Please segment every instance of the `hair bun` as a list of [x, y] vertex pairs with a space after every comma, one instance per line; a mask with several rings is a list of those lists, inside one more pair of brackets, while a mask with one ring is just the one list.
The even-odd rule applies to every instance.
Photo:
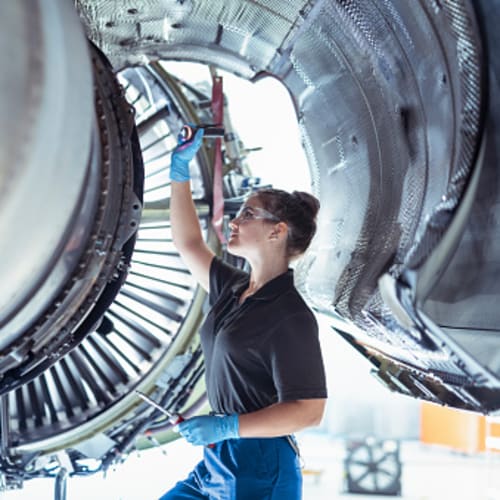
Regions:
[[309, 193], [301, 191], [293, 191], [291, 194], [304, 209], [308, 211], [314, 219], [318, 212], [320, 207], [320, 203], [318, 199], [314, 196]]
[[264, 208], [288, 225], [287, 254], [289, 258], [301, 255], [306, 251], [310, 243], [316, 232], [316, 217], [320, 207], [320, 204], [317, 198], [307, 192], [299, 191], [288, 192], [284, 190], [272, 188], [265, 188], [257, 191], [256, 195]]

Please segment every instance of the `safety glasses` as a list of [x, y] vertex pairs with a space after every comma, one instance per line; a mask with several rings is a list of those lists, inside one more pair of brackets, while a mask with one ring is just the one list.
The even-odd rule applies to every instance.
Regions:
[[242, 205], [234, 218], [243, 221], [248, 221], [262, 219], [271, 221], [280, 222], [280, 219], [266, 210], [262, 208], [258, 207], [254, 207], [246, 205]]

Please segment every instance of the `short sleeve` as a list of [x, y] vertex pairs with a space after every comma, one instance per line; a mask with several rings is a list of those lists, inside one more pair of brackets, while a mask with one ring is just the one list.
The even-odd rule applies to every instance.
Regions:
[[319, 340], [317, 322], [312, 313], [300, 312], [283, 319], [272, 334], [270, 340], [270, 361], [273, 379], [280, 402], [301, 399], [326, 398], [327, 394], [324, 365]]
[[211, 263], [209, 277], [210, 281], [209, 286], [209, 297], [210, 305], [214, 305], [222, 293], [226, 286], [230, 286], [238, 280], [246, 277], [247, 275], [241, 270], [227, 263], [215, 255]]

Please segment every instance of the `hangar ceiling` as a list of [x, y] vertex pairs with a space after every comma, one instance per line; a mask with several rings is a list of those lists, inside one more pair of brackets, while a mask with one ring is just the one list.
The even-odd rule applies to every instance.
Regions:
[[[168, 210], [168, 157], [183, 122], [210, 122], [210, 95], [164, 72], [158, 60], [185, 60], [223, 69], [252, 81], [272, 75], [284, 84], [293, 99], [311, 172], [312, 190], [322, 201], [318, 237], [297, 271], [298, 285], [313, 307], [331, 317], [332, 328], [372, 362], [374, 374], [393, 391], [451, 406], [488, 413], [500, 410], [499, 251], [498, 185], [500, 62], [494, 53], [500, 42], [495, 29], [500, 17], [500, 1], [434, 0], [405, 1], [375, 0], [260, 1], [164, 0], [76, 0], [76, 9], [63, 0], [10, 3], [2, 7], [2, 64], [12, 70], [2, 77], [0, 121], [5, 131], [0, 150], [0, 233], [2, 244], [0, 299], [1, 453], [4, 484], [19, 485], [31, 477], [57, 474], [63, 469], [82, 474], [103, 469], [136, 446], [148, 446], [147, 430], [161, 441], [170, 439], [168, 420], [137, 399], [134, 390], [146, 391], [172, 411], [195, 412], [204, 403], [202, 362], [195, 333], [203, 312], [204, 296], [189, 277], [170, 240]], [[211, 225], [213, 147], [208, 143], [197, 159], [193, 188], [207, 241], [221, 252]], [[230, 217], [245, 190], [244, 178], [251, 174], [239, 161], [226, 161], [224, 190], [226, 217]]]

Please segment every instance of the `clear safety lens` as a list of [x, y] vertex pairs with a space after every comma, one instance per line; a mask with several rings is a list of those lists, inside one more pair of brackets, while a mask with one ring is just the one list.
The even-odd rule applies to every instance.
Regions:
[[246, 205], [242, 205], [237, 213], [235, 218], [244, 221], [248, 221], [253, 220], [262, 219], [279, 222], [280, 219], [266, 210], [262, 208], [258, 207], [254, 207]]

